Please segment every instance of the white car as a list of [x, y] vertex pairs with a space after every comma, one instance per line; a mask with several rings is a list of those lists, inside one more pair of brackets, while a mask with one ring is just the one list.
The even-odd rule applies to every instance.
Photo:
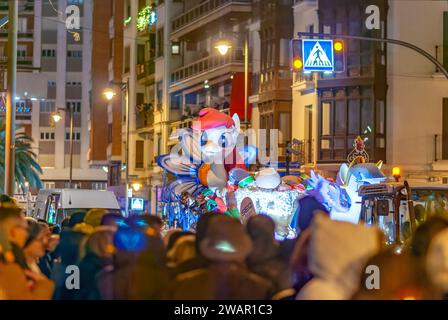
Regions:
[[120, 208], [116, 198], [113, 192], [108, 191], [73, 189], [44, 189], [39, 191], [32, 214], [33, 217], [37, 219], [43, 219], [50, 223], [60, 224], [62, 220], [78, 212], [86, 212], [93, 208], [104, 209], [108, 210], [111, 213], [120, 213]]

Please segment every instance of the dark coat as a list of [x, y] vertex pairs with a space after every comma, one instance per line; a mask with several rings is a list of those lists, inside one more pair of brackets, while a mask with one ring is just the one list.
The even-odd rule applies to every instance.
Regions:
[[76, 291], [74, 295], [74, 299], [79, 300], [95, 300], [100, 299], [100, 294], [98, 288], [97, 277], [101, 271], [111, 265], [112, 261], [108, 259], [103, 259], [94, 254], [95, 253], [90, 252], [82, 259], [79, 265], [80, 275], [80, 289]]
[[258, 276], [250, 272], [242, 265], [235, 263], [215, 263], [206, 268], [198, 269], [180, 274], [169, 285], [163, 297], [164, 299], [185, 300], [265, 300], [272, 298], [272, 290], [269, 282]]
[[142, 252], [130, 252], [123, 250], [118, 250], [115, 256], [112, 270], [105, 270], [98, 275], [98, 285], [101, 299], [112, 300], [152, 300], [159, 299], [162, 292], [165, 288], [169, 281], [169, 271], [165, 264], [165, 253], [162, 240], [154, 237], [151, 237], [149, 246]]

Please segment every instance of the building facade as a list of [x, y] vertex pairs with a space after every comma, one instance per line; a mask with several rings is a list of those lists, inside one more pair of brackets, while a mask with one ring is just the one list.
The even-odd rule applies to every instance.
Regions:
[[[123, 99], [124, 103], [129, 102], [130, 110], [129, 122], [130, 126], [129, 149], [129, 182], [132, 187], [135, 183], [139, 188], [132, 191], [134, 197], [143, 197], [147, 202], [146, 210], [158, 214], [158, 202], [164, 178], [160, 168], [157, 164], [157, 156], [168, 153], [175, 144], [178, 130], [189, 127], [201, 108], [211, 106], [228, 113], [237, 113], [244, 119], [244, 42], [251, 37], [247, 22], [251, 19], [252, 0], [227, 1], [145, 1], [129, 0], [124, 3], [124, 56], [123, 82], [128, 84], [129, 100]], [[221, 55], [216, 47], [222, 41], [229, 43], [231, 48], [227, 54]], [[152, 14], [146, 17], [145, 10], [149, 10]], [[124, 150], [122, 159], [126, 158]]]
[[[384, 160], [387, 174], [393, 167], [401, 167], [404, 177], [410, 180], [429, 181], [444, 181], [447, 174], [446, 160], [446, 111], [448, 82], [431, 62], [406, 47], [367, 41], [345, 40], [345, 72], [329, 74], [308, 74], [301, 72], [295, 72], [292, 90], [293, 98], [293, 135], [304, 141], [306, 151], [303, 160], [305, 167], [315, 168], [334, 175], [340, 163], [345, 162], [348, 154], [353, 148], [353, 140], [359, 135], [364, 139], [371, 161]], [[294, 32], [315, 32], [388, 38], [409, 42], [423, 49], [446, 64], [447, 43], [446, 38], [448, 33], [447, 4], [443, 2], [411, 1], [325, 1], [295, 1], [294, 10]], [[366, 9], [372, 5], [379, 7], [379, 29], [367, 30], [366, 20], [372, 13]]]
[[[91, 119], [92, 97], [92, 83], [96, 83], [92, 76], [92, 55], [95, 55], [95, 47], [92, 41], [93, 0], [57, 0], [49, 1], [38, 0], [34, 1], [20, 1], [19, 6], [19, 28], [18, 55], [19, 65], [17, 79], [17, 98], [19, 102], [17, 121], [24, 126], [25, 130], [34, 140], [35, 151], [38, 156], [38, 161], [43, 170], [42, 180], [45, 188], [58, 188], [69, 187], [70, 155], [70, 109], [73, 110], [73, 187], [87, 189], [105, 189], [107, 185], [107, 174], [99, 167], [95, 167], [89, 161], [94, 153], [90, 145], [90, 130], [98, 125]], [[80, 14], [80, 30], [67, 30], [66, 25], [66, 8], [71, 5], [77, 6]], [[57, 112], [61, 114], [62, 120], [54, 123], [52, 115]], [[0, 9], [7, 15], [7, 1], [2, 1], [3, 5]], [[4, 28], [2, 33], [7, 35]]]

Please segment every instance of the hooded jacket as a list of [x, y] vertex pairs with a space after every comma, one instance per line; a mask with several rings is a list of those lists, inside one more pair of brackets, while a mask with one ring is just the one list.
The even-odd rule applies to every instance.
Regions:
[[357, 290], [359, 286], [362, 271], [367, 261], [374, 255], [380, 251], [381, 245], [381, 234], [379, 230], [375, 228], [343, 222], [330, 220], [325, 214], [317, 214], [311, 226], [311, 236], [309, 249], [309, 268], [314, 276], [300, 291], [297, 296], [297, 300], [341, 300], [350, 299]]
[[144, 250], [135, 252], [118, 248], [114, 258], [113, 269], [109, 270], [105, 270], [98, 275], [98, 281], [100, 294], [102, 299], [111, 300], [152, 300], [159, 299], [161, 293], [169, 281], [169, 273], [165, 263], [165, 251], [162, 240], [157, 237], [151, 237], [144, 235], [147, 241]]

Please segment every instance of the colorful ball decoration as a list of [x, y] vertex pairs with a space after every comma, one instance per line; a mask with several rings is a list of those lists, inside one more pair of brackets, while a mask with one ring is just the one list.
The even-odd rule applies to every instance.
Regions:
[[278, 187], [281, 183], [281, 178], [278, 172], [273, 168], [265, 168], [258, 172], [256, 175], [255, 181], [256, 185], [260, 188], [267, 189], [274, 189]]

